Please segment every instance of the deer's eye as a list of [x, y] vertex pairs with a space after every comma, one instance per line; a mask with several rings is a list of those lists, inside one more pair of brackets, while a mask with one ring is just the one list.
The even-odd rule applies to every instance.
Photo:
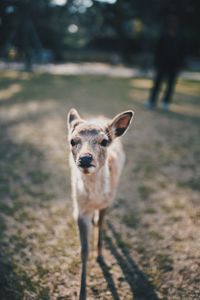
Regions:
[[71, 139], [71, 141], [70, 142], [72, 147], [73, 147], [78, 144], [79, 144], [80, 141], [79, 140]]
[[109, 140], [105, 139], [103, 139], [100, 144], [100, 145], [104, 147], [108, 146], [109, 142]]

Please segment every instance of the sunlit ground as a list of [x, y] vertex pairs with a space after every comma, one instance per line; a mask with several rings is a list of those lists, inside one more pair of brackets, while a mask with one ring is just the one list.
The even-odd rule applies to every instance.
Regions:
[[123, 110], [131, 109], [135, 110], [135, 119], [131, 128], [123, 139], [127, 156], [126, 165], [115, 204], [108, 214], [106, 225], [104, 260], [100, 265], [95, 262], [95, 252], [93, 251], [90, 260], [88, 282], [88, 291], [89, 299], [148, 299], [200, 299], [200, 254], [199, 250], [200, 238], [199, 226], [200, 222], [200, 172], [199, 168], [200, 152], [199, 132], [200, 118], [200, 108], [199, 104], [200, 86], [198, 82], [190, 81], [178, 81], [170, 113], [165, 113], [160, 110], [148, 111], [144, 110], [144, 103], [148, 98], [152, 83], [149, 79], [111, 78], [100, 76], [79, 76], [33, 75], [9, 71], [1, 73], [0, 86], [0, 171], [0, 270], [0, 300], [43, 299], [77, 299], [80, 264], [77, 231], [71, 215], [72, 209], [70, 194], [66, 122], [67, 111], [72, 107], [76, 107], [82, 115], [105, 114], [110, 117]]

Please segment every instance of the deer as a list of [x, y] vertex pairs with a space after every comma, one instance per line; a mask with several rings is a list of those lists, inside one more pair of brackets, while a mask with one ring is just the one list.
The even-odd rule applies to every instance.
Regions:
[[79, 300], [86, 300], [87, 296], [86, 289], [86, 282], [90, 240], [90, 235], [92, 224], [96, 224], [98, 233], [97, 244], [97, 260], [102, 259], [102, 246], [103, 222], [106, 211], [111, 205], [115, 197], [120, 177], [125, 161], [125, 153], [121, 142], [119, 138], [125, 134], [131, 123], [134, 115], [132, 110], [125, 111], [117, 115], [112, 119], [108, 119], [104, 117], [97, 117], [93, 119], [82, 119], [76, 109], [72, 108], [68, 113], [68, 129], [69, 153], [69, 162], [71, 173], [71, 188], [73, 204], [73, 215], [77, 223], [79, 234], [81, 250], [81, 260], [82, 266], [80, 280]]

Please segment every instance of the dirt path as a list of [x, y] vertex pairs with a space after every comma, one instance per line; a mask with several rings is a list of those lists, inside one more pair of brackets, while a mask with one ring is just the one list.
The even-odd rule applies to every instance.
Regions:
[[79, 246], [76, 229], [71, 215], [72, 207], [70, 197], [66, 120], [67, 111], [72, 106], [78, 108], [83, 115], [102, 113], [111, 116], [120, 111], [131, 108], [135, 111], [135, 121], [131, 129], [123, 139], [127, 156], [126, 164], [117, 198], [113, 207], [108, 213], [106, 225], [104, 260], [99, 264], [95, 261], [95, 252], [91, 253], [89, 268], [88, 287], [89, 299], [116, 300], [121, 299], [149, 300], [153, 299], [186, 300], [200, 299], [200, 233], [199, 229], [200, 221], [200, 172], [199, 168], [200, 150], [199, 139], [200, 109], [199, 105], [200, 87], [197, 82], [182, 81], [178, 83], [171, 112], [165, 113], [159, 110], [153, 111], [144, 110], [143, 105], [148, 96], [151, 81], [147, 79], [117, 78], [83, 76], [33, 75], [11, 71], [1, 73], [0, 86], [0, 167], [1, 171], [0, 176], [0, 300], [46, 300], [77, 299], [80, 261], [79, 256]]
[[[84, 62], [82, 63], [69, 63], [55, 64], [51, 63], [47, 64], [35, 64], [33, 67], [33, 71], [42, 74], [48, 73], [54, 75], [66, 75], [71, 76], [76, 75], [80, 75], [84, 76], [85, 75], [104, 76], [122, 78], [128, 78], [141, 77], [145, 76], [147, 78], [153, 78], [153, 70], [150, 69], [146, 70], [137, 67], [125, 66], [123, 64], [115, 65], [110, 64], [106, 63], [92, 62]], [[19, 71], [24, 71], [24, 64], [20, 63], [12, 63], [14, 62], [9, 63], [0, 61], [0, 71], [12, 70]], [[182, 70], [179, 75], [181, 79], [190, 80], [200, 81], [200, 72], [194, 71]]]

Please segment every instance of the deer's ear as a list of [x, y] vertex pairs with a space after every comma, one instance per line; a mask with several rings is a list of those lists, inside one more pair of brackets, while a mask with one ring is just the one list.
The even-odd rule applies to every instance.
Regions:
[[81, 119], [76, 109], [72, 108], [72, 110], [71, 108], [68, 114], [68, 128], [71, 129], [75, 127], [81, 120]]
[[118, 137], [124, 135], [130, 125], [134, 115], [134, 112], [130, 110], [131, 111], [126, 111], [122, 113], [121, 113], [114, 117], [108, 127], [109, 133], [114, 137]]

